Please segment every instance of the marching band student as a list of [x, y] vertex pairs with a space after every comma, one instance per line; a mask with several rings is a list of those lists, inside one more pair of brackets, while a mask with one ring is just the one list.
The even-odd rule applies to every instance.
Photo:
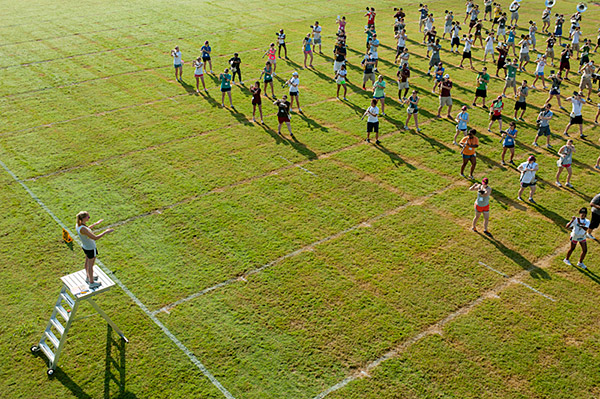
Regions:
[[306, 64], [307, 58], [309, 55], [310, 57], [310, 67], [313, 68], [312, 62], [313, 62], [312, 40], [312, 39], [309, 32], [309, 34], [307, 34], [303, 40], [302, 47], [304, 55], [304, 68], [306, 69], [308, 68]]
[[590, 221], [586, 218], [587, 214], [587, 209], [582, 207], [579, 211], [579, 217], [573, 217], [565, 227], [572, 230], [570, 237], [570, 247], [563, 262], [571, 267], [572, 265], [569, 259], [579, 242], [582, 249], [582, 252], [577, 266], [584, 270], [588, 268], [586, 266], [583, 262], [587, 253], [586, 231], [590, 228]]
[[463, 137], [467, 136], [468, 123], [469, 119], [469, 115], [467, 111], [468, 107], [466, 105], [461, 107], [461, 112], [456, 116], [455, 121], [457, 122], [456, 131], [453, 140], [453, 145], [458, 145], [457, 141], [456, 141], [459, 134], [462, 133]]
[[492, 58], [492, 62], [495, 62], [494, 49], [494, 38], [493, 33], [488, 31], [486, 41], [484, 53], [484, 57], [483, 62], [486, 62], [487, 54], [491, 54]]
[[263, 124], [262, 102], [261, 95], [260, 82], [256, 81], [254, 85], [251, 85], [249, 89], [252, 95], [253, 115], [253, 122], [256, 122], [255, 115], [257, 106], [258, 106], [260, 115], [261, 122], [259, 123]]
[[470, 67], [474, 70], [472, 59], [471, 51], [473, 42], [472, 35], [473, 34], [469, 34], [467, 38], [466, 35], [463, 36], [465, 44], [464, 45], [463, 53], [460, 65], [458, 66], [463, 69], [463, 63], [465, 59], [468, 59], [470, 63]]
[[538, 130], [536, 136], [532, 145], [538, 147], [537, 141], [541, 136], [545, 136], [547, 142], [546, 147], [549, 149], [553, 148], [550, 144], [550, 137], [551, 133], [550, 129], [549, 122], [553, 115], [552, 111], [550, 109], [552, 104], [546, 103], [543, 108], [540, 112], [537, 119], [538, 123]]
[[518, 68], [518, 62], [516, 58], [511, 63], [510, 59], [507, 59], [507, 63], [505, 66], [506, 73], [504, 89], [503, 90], [503, 97], [506, 97], [506, 92], [507, 88], [513, 88], [513, 93], [516, 98], [516, 75]]
[[[518, 96], [515, 103], [514, 119], [517, 120], [524, 121], [523, 117], [527, 107], [527, 103], [526, 100], [529, 93], [529, 89], [526, 80], [523, 80], [522, 84], [518, 90]], [[519, 110], [521, 110], [521, 115], [517, 119], [517, 115]]]
[[559, 71], [558, 76], [562, 78], [562, 72], [566, 70], [564, 79], [569, 80], [568, 76], [570, 69], [570, 57], [572, 56], [572, 52], [569, 44], [568, 43], [564, 49], [563, 49], [561, 53], [561, 57], [559, 67]]
[[204, 91], [207, 91], [205, 84], [204, 77], [204, 64], [201, 59], [201, 55], [195, 60], [193, 61], [193, 65], [195, 69], [194, 75], [196, 80], [196, 92], [199, 93], [199, 81], [201, 80], [203, 85]]
[[556, 18], [555, 23], [555, 27], [554, 34], [558, 41], [560, 46], [562, 46], [562, 36], [563, 32], [564, 16], [563, 14], [559, 14]]
[[284, 51], [284, 55], [285, 59], [288, 59], [287, 53], [287, 49], [285, 41], [286, 39], [286, 34], [284, 33], [284, 29], [280, 29], [279, 33], [275, 34], [277, 35], [278, 49], [278, 58], [282, 59], [281, 58], [281, 50], [283, 47]]
[[580, 39], [582, 35], [581, 31], [579, 26], [577, 26], [571, 34], [570, 37], [572, 41], [571, 43], [571, 47], [573, 52], [576, 52], [576, 58], [579, 59], [580, 49]]
[[501, 163], [503, 166], [506, 165], [505, 160], [505, 155], [508, 149], [510, 152], [510, 158], [509, 163], [515, 166], [513, 159], [514, 159], [515, 147], [517, 131], [516, 126], [516, 122], [511, 121], [509, 127], [506, 131], [502, 133], [502, 137], [501, 142], [502, 140], [503, 150], [501, 156]]
[[447, 34], [451, 35], [451, 28], [452, 30], [454, 16], [452, 11], [446, 11], [444, 28], [444, 32], [442, 38], [443, 39], [445, 39], [445, 35]]
[[294, 97], [296, 99], [296, 103], [298, 107], [298, 112], [302, 113], [302, 111], [299, 104], [299, 83], [298, 72], [294, 71], [291, 78], [285, 83], [289, 86], [289, 94], [291, 99], [290, 110], [290, 111], [294, 111], [293, 110]]
[[537, 60], [535, 61], [537, 65], [536, 68], [535, 75], [536, 77], [532, 84], [532, 89], [536, 89], [535, 84], [538, 80], [539, 79], [541, 78], [544, 91], [546, 87], [544, 75], [544, 69], [547, 63], [546, 62], [546, 56], [544, 55], [540, 55], [542, 56], [538, 56]]
[[270, 46], [265, 52], [262, 57], [263, 59], [266, 54], [268, 57], [268, 59], [272, 66], [273, 70], [272, 76], [276, 76], [276, 54], [275, 44], [271, 42]]
[[549, 33], [550, 23], [551, 9], [550, 7], [546, 7], [544, 11], [542, 13], [542, 20], [543, 24], [542, 29], [542, 33]]
[[508, 38], [506, 42], [508, 47], [512, 49], [514, 58], [515, 57], [517, 56], [516, 51], [515, 41], [516, 33], [516, 27], [514, 26], [510, 26], [508, 36]]
[[[503, 37], [505, 42], [507, 41], [506, 34], [506, 24], [507, 20], [506, 13], [503, 13], [498, 19], [498, 26], [496, 34], [496, 39], [498, 42], [501, 35]], [[513, 37], [513, 44], [514, 42], [514, 35]], [[492, 29], [493, 31], [493, 26]]]
[[411, 116], [413, 116], [415, 122], [415, 126], [418, 133], [421, 131], [418, 124], [418, 103], [420, 99], [417, 94], [417, 90], [413, 90], [412, 95], [407, 99], [408, 105], [407, 112], [408, 116], [403, 129], [407, 130], [409, 129], [408, 124], [410, 120]]
[[567, 179], [565, 185], [566, 187], [573, 188], [571, 183], [572, 171], [573, 155], [575, 151], [573, 140], [569, 139], [566, 144], [560, 148], [558, 152], [559, 158], [557, 161], [558, 170], [557, 171], [555, 184], [559, 187], [563, 187], [560, 181], [560, 176], [564, 168], [567, 170]]
[[574, 91], [571, 97], [566, 98], [566, 102], [567, 101], [571, 102], [572, 106], [572, 111], [570, 115], [570, 121], [566, 127], [563, 134], [568, 137], [569, 136], [568, 132], [569, 128], [573, 125], [579, 125], [580, 138], [584, 138], [587, 136], [583, 134], [583, 123], [582, 108], [586, 101], [582, 96], [582, 93]]
[[526, 73], [525, 66], [529, 63], [530, 59], [529, 48], [531, 42], [528, 35], [522, 35], [522, 39], [521, 40], [518, 44], [521, 46], [520, 51], [519, 59], [520, 63], [519, 66], [519, 70]]
[[508, 51], [508, 49], [505, 43], [499, 43], [498, 47], [497, 48], [498, 52], [498, 56], [497, 69], [495, 76], [499, 78], [499, 71], [502, 69], [504, 72], [506, 78], [506, 71], [505, 67], [507, 59]]
[[175, 46], [175, 48], [171, 51], [171, 55], [173, 58], [176, 79], [178, 82], [181, 78], [182, 81], [182, 68], [183, 64], [181, 52], [179, 49], [179, 46]]
[[312, 27], [313, 31], [313, 52], [316, 53], [316, 46], [319, 45], [319, 53], [322, 54], [322, 39], [321, 37], [322, 27], [320, 26], [318, 21], [316, 21], [314, 26]]
[[456, 53], [460, 52], [459, 51], [460, 41], [460, 31], [461, 29], [460, 24], [457, 20], [455, 23], [454, 21], [451, 30], [451, 52], [455, 52], [453, 47], [456, 47]]
[[548, 79], [552, 82], [550, 91], [548, 99], [546, 100], [546, 104], [549, 104], [552, 98], [556, 97], [559, 107], [562, 111], [566, 109], [561, 105], [560, 86], [562, 82], [562, 78], [555, 73], [555, 71], [551, 71]]
[[367, 109], [361, 118], [361, 121], [367, 115], [367, 135], [366, 142], [370, 143], [370, 136], [371, 132], [375, 132], [376, 139], [375, 143], [380, 145], [379, 136], [379, 122], [378, 117], [379, 113], [379, 109], [377, 106], [377, 100], [373, 99], [370, 106]]
[[536, 51], [536, 39], [535, 32], [536, 34], [538, 28], [537, 27], [536, 23], [533, 21], [529, 21], [530, 25], [529, 30], [529, 36], [533, 51]]
[[546, 58], [550, 58], [551, 64], [551, 66], [554, 66], [554, 56], [555, 58], [554, 51], [554, 46], [556, 43], [556, 39], [554, 33], [550, 33], [548, 38], [546, 39], [547, 47], [545, 52]]
[[511, 25], [516, 27], [519, 19], [519, 11], [520, 5], [519, 1], [515, 0], [510, 4], [509, 9], [510, 12], [511, 10], [511, 18], [510, 23]]
[[342, 86], [344, 90], [343, 99], [347, 100], [346, 96], [347, 92], [347, 82], [348, 82], [346, 65], [342, 64], [340, 68], [336, 73], [335, 78], [337, 85], [337, 89], [336, 98], [339, 99], [339, 96], [340, 86]]

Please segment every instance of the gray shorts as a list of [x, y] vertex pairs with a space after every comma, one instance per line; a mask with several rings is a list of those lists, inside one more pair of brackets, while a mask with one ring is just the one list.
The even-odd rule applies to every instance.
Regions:
[[441, 97], [440, 95], [439, 100], [440, 107], [441, 106], [448, 106], [448, 107], [452, 106], [452, 98], [450, 97]]
[[369, 80], [375, 82], [376, 78], [374, 73], [364, 73], [363, 76], [363, 83], [365, 83]]
[[321, 38], [315, 38], [314, 40], [313, 38], [313, 42], [316, 46], [316, 44], [321, 44]]
[[548, 126], [543, 126], [538, 128], [537, 136], [550, 136], [551, 132], [550, 131], [550, 127]]
[[530, 61], [530, 57], [529, 53], [520, 53], [520, 58], [518, 59], [522, 62], [528, 62]]
[[516, 87], [516, 78], [507, 78], [506, 80], [505, 87], [508, 88], [512, 87]]

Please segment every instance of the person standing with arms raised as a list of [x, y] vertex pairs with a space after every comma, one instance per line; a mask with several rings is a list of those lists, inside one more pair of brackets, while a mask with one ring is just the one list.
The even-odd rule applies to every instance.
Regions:
[[175, 46], [175, 48], [171, 51], [171, 55], [173, 58], [176, 79], [177, 81], [182, 80], [182, 68], [183, 64], [181, 51], [179, 50], [179, 46]]
[[536, 174], [539, 169], [535, 156], [531, 155], [526, 162], [524, 162], [517, 167], [518, 171], [521, 172], [520, 179], [520, 188], [517, 199], [520, 201], [523, 201], [522, 196], [523, 192], [528, 186], [530, 189], [529, 201], [535, 204], [536, 203], [533, 198], [536, 188], [537, 181]]
[[475, 137], [476, 133], [476, 129], [470, 129], [468, 135], [461, 140], [459, 144], [462, 148], [461, 152], [463, 161], [462, 163], [460, 175], [465, 178], [464, 171], [466, 166], [470, 161], [471, 165], [470, 174], [469, 178], [473, 180], [473, 175], [476, 165], [476, 148], [479, 147], [479, 141], [477, 137]]
[[563, 262], [571, 267], [572, 265], [569, 259], [579, 242], [582, 249], [582, 252], [577, 266], [583, 269], [588, 269], [583, 262], [587, 253], [586, 230], [588, 230], [591, 222], [586, 218], [587, 214], [587, 209], [582, 207], [579, 211], [579, 217], [573, 217], [566, 226], [567, 229], [572, 229], [570, 237], [570, 247]]
[[103, 221], [103, 218], [87, 227], [86, 223], [90, 220], [89, 212], [85, 211], [77, 213], [76, 220], [76, 230], [84, 252], [86, 256], [85, 264], [86, 278], [86, 283], [88, 283], [90, 289], [94, 289], [98, 288], [102, 285], [96, 281], [98, 278], [93, 276], [93, 269], [98, 251], [96, 245], [96, 241], [106, 235], [114, 231], [114, 230], [110, 228], [101, 233], [96, 235], [91, 229]]
[[477, 191], [477, 197], [474, 204], [475, 208], [475, 216], [472, 223], [472, 231], [477, 232], [476, 226], [479, 218], [483, 213], [484, 221], [484, 234], [491, 237], [491, 233], [488, 231], [489, 219], [489, 203], [490, 195], [492, 190], [488, 183], [489, 181], [487, 177], [482, 179], [482, 184], [477, 183], [473, 184], [469, 189], [471, 191]]

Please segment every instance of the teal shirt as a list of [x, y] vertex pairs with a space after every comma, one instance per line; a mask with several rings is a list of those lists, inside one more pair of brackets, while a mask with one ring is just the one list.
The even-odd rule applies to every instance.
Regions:
[[231, 75], [229, 74], [222, 74], [221, 77], [221, 87], [222, 89], [226, 89], [231, 88]]
[[383, 80], [382, 82], [376, 81], [375, 86], [373, 87], [375, 87], [373, 96], [376, 97], [384, 97], [384, 92], [386, 83]]

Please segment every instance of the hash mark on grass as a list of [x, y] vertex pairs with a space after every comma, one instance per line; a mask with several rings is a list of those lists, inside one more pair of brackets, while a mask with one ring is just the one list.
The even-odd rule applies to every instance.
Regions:
[[236, 278], [232, 278], [176, 301], [151, 312], [151, 314], [155, 315], [161, 312], [169, 313], [175, 307], [186, 302], [190, 301], [219, 288], [225, 287], [237, 282], [242, 281], [246, 282], [249, 277], [275, 265], [287, 259], [303, 253], [313, 251], [316, 246], [336, 239], [348, 233], [360, 228], [371, 227], [373, 223], [377, 222], [383, 218], [394, 215], [406, 208], [423, 204], [425, 200], [435, 195], [440, 194], [462, 183], [463, 182], [459, 181], [448, 185], [445, 187], [423, 196], [407, 202], [400, 206], [382, 213], [336, 233], [313, 242], [267, 263], [259, 267], [246, 272]]
[[[556, 299], [540, 291], [521, 281], [516, 278], [513, 278], [509, 281], [512, 283], [521, 285], [542, 296], [547, 299], [551, 300], [552, 302], [556, 302]], [[491, 267], [484, 263], [480, 261], [479, 260], [479, 264], [489, 269], [506, 278], [511, 278], [508, 275]]]
[[507, 279], [495, 287], [483, 293], [481, 296], [460, 308], [439, 321], [427, 327], [423, 330], [387, 352], [382, 356], [375, 360], [370, 362], [363, 368], [334, 385], [318, 394], [314, 399], [322, 399], [334, 392], [344, 387], [353, 381], [361, 378], [370, 377], [370, 372], [384, 362], [397, 356], [422, 339], [431, 335], [442, 334], [444, 326], [460, 316], [465, 315], [480, 304], [487, 299], [498, 299], [500, 293], [513, 284], [520, 284], [529, 288], [550, 300], [555, 301], [554, 299], [523, 283], [519, 279], [526, 276], [534, 270], [544, 265], [548, 265], [553, 258], [565, 250], [565, 245], [558, 248], [552, 253], [539, 260], [526, 269], [511, 277], [480, 262], [484, 266], [493, 271], [507, 278]]
[[279, 156], [280, 158], [284, 160], [290, 164], [295, 166], [308, 173], [314, 176], [316, 176], [316, 174], [309, 170], [299, 165], [294, 165], [294, 163], [286, 158], [280, 155]]
[[[123, 282], [114, 275], [110, 269], [97, 258], [96, 263], [130, 298], [133, 302], [137, 304], [140, 308], [163, 332], [190, 360], [211, 382], [228, 399], [236, 399], [229, 392], [214, 376], [194, 354], [151, 312], [127, 287]], [[15, 181], [21, 185], [30, 196], [56, 223], [70, 234], [79, 245], [81, 245], [79, 238], [40, 200], [35, 193], [0, 160], [0, 165]]]

